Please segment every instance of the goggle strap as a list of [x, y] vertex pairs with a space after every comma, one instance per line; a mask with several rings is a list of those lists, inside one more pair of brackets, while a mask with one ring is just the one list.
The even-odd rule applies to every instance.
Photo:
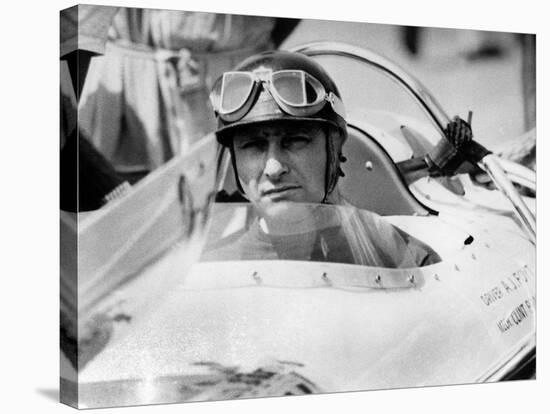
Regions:
[[332, 92], [330, 92], [326, 95], [325, 100], [329, 102], [334, 112], [340, 116], [344, 119], [346, 119], [346, 114], [345, 107], [342, 101], [337, 95]]

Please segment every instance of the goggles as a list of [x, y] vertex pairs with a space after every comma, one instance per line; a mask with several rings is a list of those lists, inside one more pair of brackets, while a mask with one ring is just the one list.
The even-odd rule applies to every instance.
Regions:
[[303, 117], [311, 116], [321, 111], [328, 101], [334, 112], [345, 120], [345, 109], [343, 103], [337, 95], [332, 92], [327, 93], [321, 82], [303, 70], [283, 70], [275, 71], [260, 69], [252, 72], [237, 71], [227, 72], [214, 84], [210, 97], [213, 108], [221, 119], [227, 122], [235, 122], [243, 118], [251, 109], [262, 86], [268, 91], [282, 111], [292, 116]]

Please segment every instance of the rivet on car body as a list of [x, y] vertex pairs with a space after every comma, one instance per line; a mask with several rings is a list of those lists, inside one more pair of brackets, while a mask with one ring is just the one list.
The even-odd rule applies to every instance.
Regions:
[[365, 164], [365, 168], [369, 171], [372, 171], [373, 169], [373, 163], [371, 161], [367, 161]]
[[201, 161], [200, 160], [198, 167], [198, 175], [199, 177], [203, 175], [206, 171], [206, 169], [205, 164]]
[[476, 260], [476, 257], [474, 253], [472, 253], [471, 256], [473, 260]]
[[408, 277], [408, 281], [412, 284], [415, 284], [415, 278], [414, 274], [412, 274]]
[[380, 284], [381, 282], [381, 275], [379, 274], [378, 273], [375, 279], [375, 283]]
[[434, 275], [434, 279], [438, 281], [440, 281], [440, 279], [437, 273], [435, 274]]
[[326, 284], [331, 285], [331, 282], [326, 272], [323, 272], [322, 277], [323, 280]]
[[252, 275], [253, 279], [259, 284], [263, 283], [261, 278], [258, 274], [259, 273], [255, 271]]

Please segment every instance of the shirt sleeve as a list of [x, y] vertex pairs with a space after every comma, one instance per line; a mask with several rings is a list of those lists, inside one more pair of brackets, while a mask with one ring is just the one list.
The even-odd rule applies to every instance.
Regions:
[[438, 262], [442, 259], [429, 246], [388, 222], [383, 218], [371, 212], [366, 221], [369, 238], [369, 242], [376, 248], [378, 258], [375, 266], [394, 268], [411, 268], [425, 266]]
[[441, 261], [440, 257], [431, 247], [400, 229], [396, 228], [395, 229], [407, 243], [407, 247], [411, 254], [415, 263], [419, 267], [426, 266], [437, 263]]

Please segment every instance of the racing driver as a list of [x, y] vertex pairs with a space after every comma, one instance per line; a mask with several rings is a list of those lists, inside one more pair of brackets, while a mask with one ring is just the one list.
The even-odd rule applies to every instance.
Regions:
[[[374, 213], [361, 211], [360, 219], [353, 222], [354, 230], [360, 229], [363, 247], [360, 261], [354, 251], [348, 232], [322, 205], [346, 206], [346, 202], [338, 191], [337, 182], [343, 174], [339, 164], [346, 161], [341, 149], [348, 135], [344, 107], [336, 85], [323, 68], [312, 59], [300, 53], [273, 51], [251, 56], [237, 66], [234, 71], [224, 73], [214, 85], [210, 97], [218, 123], [216, 134], [218, 142], [230, 151], [232, 166], [238, 190], [237, 198], [224, 195], [217, 201], [249, 201], [259, 218], [248, 230], [207, 250], [202, 260], [259, 259], [291, 259], [341, 262], [392, 268], [405, 268], [423, 266], [439, 261], [439, 256], [428, 246], [395, 227]], [[329, 221], [322, 226], [316, 225], [319, 220]], [[306, 207], [315, 204], [320, 208]]]

